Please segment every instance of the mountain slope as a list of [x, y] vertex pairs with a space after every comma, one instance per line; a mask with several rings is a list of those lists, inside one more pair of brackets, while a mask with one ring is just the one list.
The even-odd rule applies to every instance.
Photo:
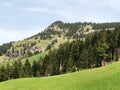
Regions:
[[72, 40], [78, 38], [83, 38], [87, 35], [94, 32], [95, 31], [103, 30], [104, 29], [109, 30], [113, 30], [117, 27], [120, 26], [120, 24], [119, 22], [113, 23], [89, 23], [85, 22], [69, 23], [65, 23], [60, 21], [56, 21], [49, 26], [43, 31], [42, 32], [35, 35], [26, 39], [21, 41], [13, 42], [0, 46], [0, 63], [1, 63], [12, 60], [15, 58], [15, 60], [20, 60], [24, 58], [32, 56], [42, 52], [43, 51], [48, 50], [52, 48], [55, 48], [62, 43], [67, 42], [65, 41]]
[[50, 77], [42, 78], [32, 78], [20, 79], [7, 81], [0, 83], [0, 90], [119, 90], [120, 88], [120, 61], [115, 63], [114, 63], [110, 65], [99, 68], [86, 70], [81, 71], [69, 74], [62, 75]]

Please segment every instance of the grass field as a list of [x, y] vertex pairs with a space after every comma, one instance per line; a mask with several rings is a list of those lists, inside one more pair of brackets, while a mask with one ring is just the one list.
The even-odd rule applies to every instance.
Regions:
[[30, 57], [25, 58], [21, 60], [23, 64], [24, 62], [25, 64], [26, 59], [27, 59], [31, 62], [29, 63], [33, 63], [33, 61], [37, 61], [41, 59], [39, 58], [43, 58], [46, 54], [48, 52], [42, 52], [42, 53], [35, 55], [34, 55]]
[[94, 69], [90, 69], [68, 74], [55, 76], [51, 77], [41, 78], [29, 78], [23, 79], [11, 80], [3, 82], [0, 83], [0, 90], [119, 90], [120, 88], [120, 62], [118, 62], [110, 65], [99, 68]]
[[[32, 63], [34, 62], [32, 61], [37, 61], [41, 59], [39, 58], [43, 58], [46, 54], [47, 52], [48, 54], [47, 50], [46, 52], [43, 52], [36, 55], [33, 55], [33, 56], [21, 59], [21, 62], [24, 64], [26, 60], [27, 58], [31, 64]], [[0, 62], [0, 68], [2, 65], [6, 65], [5, 66], [9, 63], [11, 65], [13, 65], [14, 61], [16, 61], [20, 58], [19, 57], [15, 57], [17, 58], [14, 58], [8, 61], [4, 62]]]

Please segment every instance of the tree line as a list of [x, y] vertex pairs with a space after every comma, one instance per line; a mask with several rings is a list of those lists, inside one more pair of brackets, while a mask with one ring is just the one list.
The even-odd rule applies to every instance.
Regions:
[[111, 63], [115, 61], [118, 61], [120, 57], [120, 28], [116, 28], [116, 30], [111, 30], [113, 31], [108, 30], [104, 30], [98, 31], [92, 34], [88, 35], [86, 39], [83, 38], [82, 40], [80, 39], [75, 40], [71, 42], [67, 42], [63, 44], [60, 45], [58, 49], [50, 50], [48, 55], [46, 55], [44, 59], [43, 66], [45, 69], [45, 74], [56, 75], [71, 72], [83, 69], [91, 68], [100, 67], [107, 64]]
[[9, 42], [11, 43], [5, 43], [7, 44], [0, 45], [0, 56], [4, 54], [6, 54], [7, 50], [11, 48], [9, 47], [11, 47], [13, 42]]
[[0, 67], [0, 81], [4, 81], [7, 80], [20, 78], [33, 77], [38, 77], [43, 76], [42, 68], [41, 63], [40, 61], [34, 61], [33, 64], [30, 63], [28, 59], [27, 59], [24, 64], [20, 61], [21, 60], [15, 61], [11, 66], [9, 63], [6, 65], [2, 65], [4, 66]]
[[94, 33], [90, 34], [85, 38], [79, 39], [73, 40], [75, 41], [69, 42], [69, 41], [63, 44], [59, 45], [59, 47], [60, 48], [56, 49], [49, 50], [48, 54], [43, 58], [37, 61], [35, 61], [31, 64], [28, 59], [24, 64], [22, 64], [20, 60], [16, 61], [11, 65], [2, 66], [0, 69], [0, 81], [4, 81], [6, 80], [19, 78], [32, 77], [49, 76], [62, 74], [66, 73], [73, 72], [84, 69], [100, 67], [107, 64], [111, 63], [115, 61], [118, 61], [120, 57], [120, 28], [116, 28], [115, 30], [105, 30], [97, 31]]

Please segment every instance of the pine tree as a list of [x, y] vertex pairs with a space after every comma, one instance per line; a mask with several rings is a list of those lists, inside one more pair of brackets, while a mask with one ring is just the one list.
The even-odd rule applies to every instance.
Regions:
[[105, 43], [101, 43], [99, 41], [96, 47], [97, 59], [98, 59], [97, 66], [102, 66], [102, 61], [105, 62], [109, 55], [108, 53], [109, 51], [109, 44]]
[[0, 81], [5, 81], [6, 80], [5, 75], [5, 69], [4, 64], [0, 69]]
[[7, 80], [11, 79], [12, 70], [9, 64], [10, 63], [7, 63], [5, 73], [6, 71], [6, 76]]
[[19, 67], [17, 61], [15, 61], [13, 65], [13, 71], [11, 76], [13, 77], [11, 78], [17, 79], [15, 78], [19, 78]]
[[32, 75], [32, 70], [31, 65], [28, 59], [26, 59], [24, 66], [24, 71], [25, 77], [31, 77]]
[[35, 77], [39, 77], [41, 74], [41, 66], [39, 62], [34, 61], [32, 67], [33, 76]]

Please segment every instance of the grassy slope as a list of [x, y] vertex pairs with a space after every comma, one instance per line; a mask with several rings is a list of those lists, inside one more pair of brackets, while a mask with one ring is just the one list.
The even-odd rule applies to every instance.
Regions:
[[[18, 45], [28, 43], [37, 41], [35, 42], [37, 42], [36, 45], [38, 47], [45, 47], [53, 41], [51, 40], [40, 40], [40, 43], [36, 40], [33, 38], [31, 38], [31, 39], [19, 41], [15, 42], [12, 44], [14, 47]], [[27, 58], [31, 63], [35, 60], [36, 60], [36, 61], [40, 59], [40, 57], [44, 57], [47, 52], [48, 54], [48, 51], [44, 51], [40, 54], [34, 55], [33, 56], [22, 59], [21, 61], [24, 63]], [[7, 65], [7, 63], [12, 64], [14, 64], [12, 63], [20, 58], [20, 57], [11, 58], [10, 60], [4, 60], [5, 56], [5, 55], [1, 56], [0, 57], [0, 66], [5, 65]], [[58, 48], [59, 45], [65, 43], [67, 41], [69, 40], [68, 39], [58, 38], [57, 36], [55, 37], [59, 39], [58, 40], [58, 42], [54, 44], [54, 48]], [[14, 50], [19, 50], [23, 47], [18, 47]], [[70, 39], [69, 41], [72, 41], [74, 39]]]
[[118, 62], [107, 66], [95, 69], [84, 70], [79, 72], [57, 76], [50, 77], [44, 78], [32, 78], [20, 79], [7, 81], [0, 83], [0, 90], [119, 90], [120, 88], [120, 62]]
[[[23, 64], [24, 62], [25, 64], [26, 59], [27, 59], [31, 62], [29, 63], [33, 63], [34, 59], [36, 61], [40, 60], [40, 58], [43, 58], [47, 52], [42, 52], [42, 53], [34, 55], [30, 57], [25, 58], [21, 60]], [[15, 61], [19, 60], [17, 59], [19, 58], [14, 58], [14, 59], [7, 61], [3, 63], [4, 62], [0, 62], [0, 67], [3, 65], [7, 65], [9, 63], [11, 66], [14, 62]]]
[[39, 58], [43, 58], [47, 52], [42, 52], [42, 53], [35, 55], [34, 55], [30, 57], [25, 58], [21, 60], [23, 64], [26, 60], [27, 59], [32, 63], [34, 60], [37, 61], [41, 59]]

